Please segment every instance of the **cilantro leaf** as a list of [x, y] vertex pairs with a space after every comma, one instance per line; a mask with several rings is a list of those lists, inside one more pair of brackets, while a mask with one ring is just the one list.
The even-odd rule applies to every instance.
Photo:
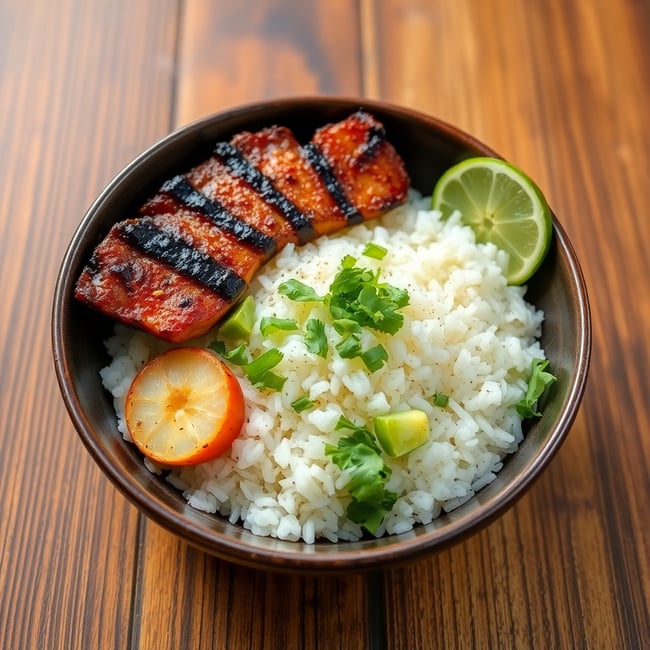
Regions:
[[334, 321], [344, 321], [349, 320], [357, 322], [360, 326], [391, 334], [395, 334], [403, 326], [403, 315], [397, 311], [409, 303], [408, 291], [378, 281], [378, 273], [355, 266], [356, 259], [347, 255], [341, 262], [341, 268], [330, 285], [329, 309]]
[[306, 346], [309, 351], [318, 355], [324, 358], [327, 356], [328, 348], [328, 343], [325, 331], [325, 324], [318, 319], [313, 318], [307, 321], [305, 328], [304, 340]]
[[527, 391], [523, 398], [517, 403], [516, 408], [519, 415], [523, 418], [541, 417], [541, 413], [537, 409], [538, 400], [542, 395], [546, 387], [556, 381], [556, 377], [546, 370], [549, 364], [548, 360], [536, 358], [532, 361], [531, 370], [531, 376], [528, 384]]
[[350, 429], [352, 433], [341, 438], [336, 446], [325, 443], [325, 452], [339, 468], [348, 472], [350, 476], [350, 481], [347, 486], [352, 499], [347, 509], [347, 515], [350, 520], [362, 526], [373, 535], [392, 508], [398, 497], [396, 493], [387, 490], [385, 486], [392, 473], [390, 468], [384, 461], [373, 436], [368, 430], [353, 423], [342, 416], [336, 426], [337, 429]]
[[278, 292], [283, 295], [296, 302], [323, 302], [324, 298], [318, 295], [313, 288], [295, 279], [289, 279], [279, 285]]

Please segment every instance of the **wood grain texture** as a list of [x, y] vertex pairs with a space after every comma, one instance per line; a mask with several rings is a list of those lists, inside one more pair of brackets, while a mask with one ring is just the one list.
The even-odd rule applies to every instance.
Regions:
[[[0, 2], [0, 274], [3, 300], [0, 325], [0, 648], [394, 648], [650, 648], [650, 419], [648, 412], [650, 349], [648, 173], [650, 166], [650, 4], [633, 0], [459, 1], [401, 0], [220, 0], [87, 0]], [[446, 552], [381, 574], [320, 579], [271, 575], [231, 565], [195, 551], [137, 513], [101, 474], [79, 442], [61, 401], [52, 368], [49, 333], [50, 298], [59, 264], [70, 237], [92, 199], [126, 162], [173, 128], [223, 108], [267, 98], [318, 93], [377, 97], [430, 113], [475, 134], [532, 175], [543, 188], [581, 258], [591, 298], [594, 335], [591, 375], [583, 406], [566, 443], [543, 476], [513, 509], [485, 530]]]
[[179, 46], [179, 78], [175, 122], [180, 125], [224, 108], [271, 98], [296, 95], [332, 94], [358, 96], [361, 92], [361, 58], [358, 3], [351, 0], [332, 0], [328, 2], [298, 2], [294, 0], [223, 0], [217, 3], [206, 0], [188, 0], [184, 3]]
[[0, 313], [0, 522], [0, 647], [10, 649], [37, 648], [100, 648], [127, 647], [131, 631], [133, 576], [137, 561], [138, 515], [97, 470], [74, 432], [62, 405], [53, 370], [49, 330], [51, 297], [58, 266], [75, 227], [100, 189], [127, 161], [170, 129], [171, 68], [176, 7], [173, 3], [69, 2], [0, 3], [0, 179], [0, 269], [3, 303]]

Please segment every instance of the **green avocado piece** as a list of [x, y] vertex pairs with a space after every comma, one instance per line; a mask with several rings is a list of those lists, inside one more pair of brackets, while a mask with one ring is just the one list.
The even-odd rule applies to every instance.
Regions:
[[247, 339], [251, 334], [255, 321], [255, 303], [253, 297], [249, 295], [246, 297], [237, 305], [233, 309], [224, 320], [219, 329], [219, 335], [234, 339]]
[[374, 417], [374, 432], [380, 444], [388, 456], [397, 457], [407, 454], [427, 442], [429, 438], [429, 423], [427, 414], [423, 411], [415, 409], [392, 413]]

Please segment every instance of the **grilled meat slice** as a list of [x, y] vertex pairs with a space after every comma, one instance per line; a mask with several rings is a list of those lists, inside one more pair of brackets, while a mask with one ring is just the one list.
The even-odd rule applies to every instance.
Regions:
[[277, 243], [273, 237], [260, 231], [252, 225], [230, 213], [219, 202], [211, 200], [192, 186], [184, 176], [178, 175], [163, 184], [161, 190], [144, 204], [138, 212], [142, 215], [169, 214], [188, 210], [208, 220], [215, 230], [215, 235], [219, 232], [225, 237], [235, 241], [243, 246], [248, 247], [262, 256], [262, 261], [267, 261], [277, 250]]
[[125, 324], [145, 330], [163, 339], [175, 342], [183, 341], [205, 333], [215, 322], [215, 314], [222, 314], [232, 305], [232, 299], [225, 298], [206, 288], [204, 284], [174, 269], [169, 265], [145, 254], [136, 245], [127, 242], [123, 236], [125, 226], [139, 223], [141, 218], [117, 223], [107, 236], [96, 248], [89, 262], [81, 273], [76, 286], [75, 295], [77, 299]]
[[[188, 338], [198, 336], [209, 330], [223, 314], [252, 279], [260, 267], [277, 248], [274, 240], [225, 213], [214, 215], [215, 207], [180, 177], [176, 177], [163, 185], [161, 190], [140, 208], [142, 218], [122, 222], [112, 229], [102, 245], [96, 249], [93, 263], [84, 271], [77, 285], [77, 297], [129, 325], [137, 325], [162, 338], [174, 341], [184, 340], [183, 329], [187, 330]], [[148, 256], [146, 268], [149, 282], [155, 283], [168, 272], [189, 276], [193, 282], [183, 288], [185, 300], [179, 302], [174, 292], [165, 290], [169, 283], [165, 281], [149, 295], [147, 285], [143, 284], [142, 295], [138, 294], [137, 283], [129, 280], [142, 277], [143, 267], [137, 263], [142, 254]], [[176, 257], [183, 255], [198, 270], [203, 263], [204, 271], [191, 277], [191, 271], [180, 267], [173, 257], [174, 253], [156, 244], [156, 236], [176, 242]], [[210, 316], [192, 296], [201, 291], [215, 293], [221, 299], [217, 302], [210, 301]], [[124, 244], [129, 246], [134, 268], [127, 268], [122, 260], [116, 264], [112, 256], [117, 251], [124, 252]], [[155, 321], [147, 309], [143, 314], [142, 303], [148, 304], [153, 301], [166, 316]], [[192, 305], [196, 305], [197, 324], [190, 325], [191, 312], [188, 308], [190, 297]], [[228, 288], [228, 271], [230, 275], [230, 285], [235, 288], [219, 296], [220, 290]], [[113, 306], [108, 298], [112, 289], [116, 298]], [[217, 278], [210, 287], [210, 274]], [[124, 291], [128, 291], [130, 298], [125, 300]], [[140, 240], [149, 237], [149, 242]]]
[[173, 212], [151, 215], [150, 222], [162, 231], [175, 234], [191, 248], [213, 259], [222, 266], [231, 270], [248, 284], [265, 261], [265, 255], [243, 244], [233, 237], [226, 234], [215, 226], [207, 219], [188, 210], [179, 209]]
[[273, 180], [275, 187], [292, 201], [310, 220], [316, 235], [331, 233], [353, 223], [357, 223], [362, 220], [361, 215], [347, 199], [324, 159], [310, 155], [310, 150], [302, 148], [290, 130], [286, 127], [274, 126], [253, 133], [245, 131], [234, 136], [231, 142], [261, 173]]
[[75, 294], [79, 300], [128, 325], [136, 326], [168, 341], [179, 342], [202, 335], [218, 322], [237, 300], [262, 264], [288, 243], [302, 244], [314, 237], [378, 215], [406, 199], [409, 181], [402, 163], [392, 146], [386, 141], [380, 123], [361, 111], [343, 121], [320, 129], [309, 144], [302, 148], [288, 129], [279, 127], [236, 135], [231, 143], [218, 143], [211, 158], [164, 183], [157, 194], [142, 205], [137, 218], [124, 220], [115, 225], [97, 248], [77, 282]]
[[226, 164], [215, 155], [188, 172], [185, 177], [194, 187], [208, 198], [223, 205], [228, 212], [275, 240], [278, 251], [290, 242], [298, 243], [299, 239], [298, 233], [278, 208], [266, 202], [255, 189], [242, 178], [232, 173]]
[[403, 203], [407, 197], [409, 181], [403, 162], [392, 145], [387, 141], [383, 125], [365, 111], [360, 110], [342, 121], [324, 126], [316, 131], [310, 144], [321, 153], [331, 168], [349, 200], [361, 213], [364, 219], [369, 219], [379, 216], [392, 207]]
[[316, 233], [308, 216], [299, 210], [297, 206], [275, 187], [273, 180], [263, 174], [237, 149], [231, 143], [221, 142], [215, 146], [214, 153], [226, 166], [232, 175], [244, 181], [257, 192], [259, 196], [267, 205], [271, 206], [281, 213], [296, 234], [298, 244], [303, 244], [315, 237]]

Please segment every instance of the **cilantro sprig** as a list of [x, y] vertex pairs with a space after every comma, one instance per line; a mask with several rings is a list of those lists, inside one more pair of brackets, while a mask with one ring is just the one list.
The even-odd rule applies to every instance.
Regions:
[[[311, 287], [296, 279], [287, 280], [279, 286], [279, 292], [292, 300], [299, 302], [319, 302], [326, 305], [332, 318], [331, 325], [341, 338], [334, 346], [342, 359], [361, 358], [370, 372], [375, 372], [384, 365], [388, 358], [387, 350], [380, 344], [364, 349], [361, 336], [363, 328], [394, 335], [403, 325], [404, 317], [399, 310], [408, 305], [410, 299], [407, 291], [379, 280], [381, 273], [355, 265], [358, 260], [349, 254], [342, 258], [339, 270], [333, 280], [326, 295], [321, 296]], [[328, 346], [324, 323], [318, 319], [307, 321], [304, 339], [308, 350], [326, 358]], [[376, 244], [368, 244], [362, 254], [381, 260], [387, 250]]]
[[309, 351], [316, 354], [321, 357], [326, 358], [328, 350], [328, 342], [325, 329], [325, 324], [321, 320], [314, 318], [307, 320], [305, 327], [304, 341], [306, 346]]
[[397, 500], [398, 495], [386, 489], [386, 484], [393, 470], [384, 462], [379, 447], [370, 431], [341, 416], [336, 426], [336, 430], [346, 429], [352, 432], [340, 438], [336, 446], [326, 443], [325, 452], [340, 469], [348, 471], [351, 479], [347, 487], [352, 499], [347, 508], [347, 515], [350, 520], [360, 525], [373, 535]]
[[541, 413], [538, 409], [538, 402], [547, 387], [557, 380], [555, 376], [546, 370], [549, 364], [548, 360], [537, 358], [532, 361], [531, 368], [531, 374], [526, 393], [522, 399], [517, 403], [516, 408], [519, 415], [523, 418], [541, 417]]
[[341, 267], [329, 288], [329, 310], [335, 320], [345, 319], [357, 322], [360, 326], [386, 333], [394, 334], [402, 327], [404, 318], [398, 310], [409, 304], [409, 296], [407, 291], [389, 284], [379, 282], [379, 272], [356, 266], [356, 258], [346, 254], [341, 263]]

